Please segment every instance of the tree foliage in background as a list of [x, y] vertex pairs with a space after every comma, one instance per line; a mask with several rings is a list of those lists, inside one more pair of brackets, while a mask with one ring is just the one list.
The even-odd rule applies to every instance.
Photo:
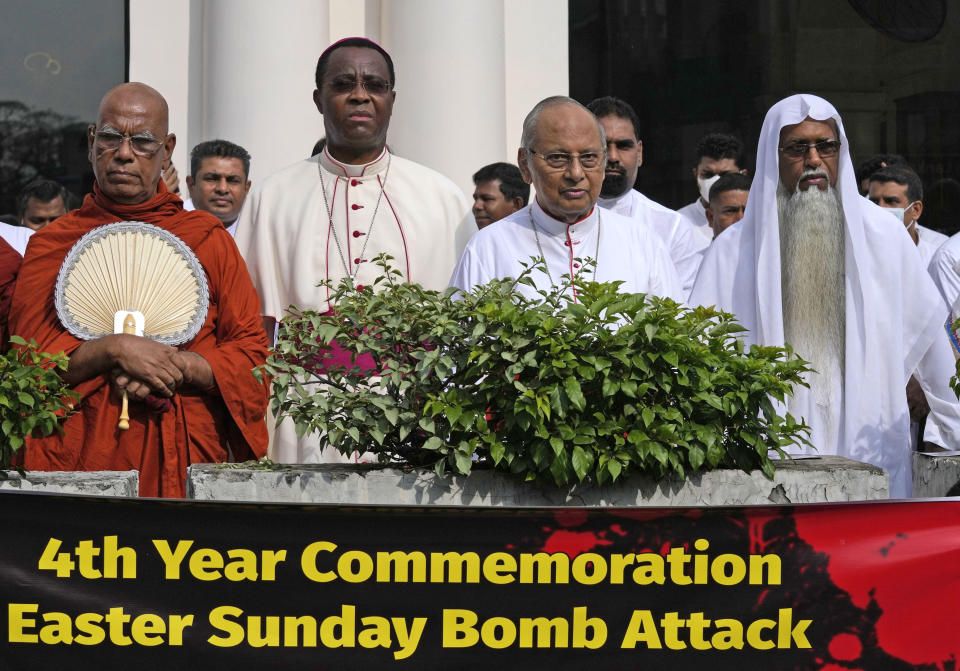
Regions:
[[15, 214], [17, 196], [26, 185], [39, 177], [53, 179], [64, 175], [69, 154], [76, 154], [76, 150], [70, 151], [65, 146], [66, 137], [85, 138], [81, 130], [86, 128], [74, 119], [50, 110], [35, 110], [17, 101], [0, 101], [0, 137], [3, 141], [0, 145], [0, 213]]
[[59, 428], [59, 423], [71, 410], [80, 397], [64, 383], [58, 371], [66, 370], [69, 358], [63, 353], [53, 355], [38, 351], [35, 340], [28, 343], [20, 337], [12, 336], [9, 341], [15, 346], [0, 357], [0, 469], [9, 468], [14, 454], [24, 446], [26, 438], [36, 433], [47, 437]]
[[[519, 293], [517, 283], [533, 286], [529, 269], [517, 280], [495, 280], [468, 293], [430, 291], [405, 282], [380, 258], [384, 273], [373, 285], [356, 290], [348, 279], [331, 288], [333, 314], [297, 310], [281, 324], [276, 350], [263, 370], [273, 376], [273, 413], [292, 418], [300, 435], [312, 433], [342, 453], [373, 452], [381, 463], [397, 461], [467, 474], [477, 459], [528, 480], [546, 480], [561, 485], [591, 479], [602, 484], [636, 471], [660, 478], [714, 468], [761, 469], [769, 477], [774, 471], [767, 452], [807, 441], [808, 428], [788, 414], [778, 415], [772, 399], [783, 401], [808, 367], [787, 348], [755, 346], [746, 351], [732, 316], [707, 308], [686, 308], [667, 298], [617, 292], [619, 283], [599, 283], [575, 278], [578, 303], [571, 300], [570, 283], [532, 300]], [[333, 342], [350, 352], [372, 357], [372, 378], [356, 363], [321, 366]]]

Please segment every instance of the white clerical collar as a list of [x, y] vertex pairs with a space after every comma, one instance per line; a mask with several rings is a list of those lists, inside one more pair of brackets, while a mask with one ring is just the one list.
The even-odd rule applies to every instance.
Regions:
[[567, 224], [556, 219], [544, 211], [536, 197], [530, 206], [530, 210], [537, 225], [543, 230], [552, 235], [563, 235], [568, 232], [571, 234], [578, 233], [582, 235], [596, 228], [599, 217], [598, 207], [594, 206], [586, 217], [571, 224]]
[[388, 163], [387, 156], [389, 155], [385, 147], [378, 157], [369, 163], [363, 164], [348, 164], [337, 160], [330, 155], [325, 146], [320, 155], [320, 163], [326, 170], [339, 176], [348, 177], [361, 177], [374, 175], [385, 170]]

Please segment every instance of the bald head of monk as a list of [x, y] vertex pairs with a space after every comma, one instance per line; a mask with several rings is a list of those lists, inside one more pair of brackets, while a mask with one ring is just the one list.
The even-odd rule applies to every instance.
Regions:
[[102, 194], [111, 200], [124, 205], [144, 203], [156, 194], [164, 162], [172, 155], [176, 142], [175, 134], [168, 133], [168, 109], [166, 101], [155, 89], [140, 83], [127, 83], [116, 87], [107, 93], [100, 103], [97, 122], [88, 128], [88, 151], [96, 180]]

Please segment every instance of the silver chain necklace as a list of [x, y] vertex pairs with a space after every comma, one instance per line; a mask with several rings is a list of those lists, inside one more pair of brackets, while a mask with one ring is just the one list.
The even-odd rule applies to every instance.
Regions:
[[[533, 208], [531, 207], [528, 212], [533, 229], [539, 254], [544, 260], [545, 269], [552, 288], [556, 286], [549, 268], [548, 261], [542, 247], [537, 225], [533, 215]], [[600, 208], [598, 208], [597, 237], [596, 247], [594, 259], [593, 278], [596, 282], [596, 275], [599, 263], [599, 252], [601, 228], [601, 221]], [[574, 300], [576, 300], [576, 290], [573, 289]], [[573, 254], [572, 241], [571, 242], [571, 255]]]
[[[328, 215], [329, 226], [334, 238], [345, 273], [352, 283], [359, 271], [360, 267], [359, 262], [353, 273], [350, 272], [346, 257], [344, 254], [332, 217], [332, 210], [329, 204], [326, 190], [323, 178], [323, 172], [321, 169], [320, 176], [321, 187], [326, 211]], [[383, 197], [389, 173], [392, 160], [392, 155], [388, 153], [388, 161], [383, 180], [380, 183], [380, 190], [368, 229], [365, 235], [365, 239], [358, 257], [362, 261], [368, 243], [370, 239], [376, 216]], [[335, 182], [339, 177], [335, 176]]]

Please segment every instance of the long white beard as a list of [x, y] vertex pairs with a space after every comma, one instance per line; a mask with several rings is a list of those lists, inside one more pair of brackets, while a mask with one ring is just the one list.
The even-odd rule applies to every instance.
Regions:
[[842, 402], [845, 340], [844, 216], [838, 193], [831, 187], [824, 192], [815, 187], [789, 194], [782, 184], [777, 188], [781, 259], [782, 301], [785, 341], [791, 344], [798, 355], [810, 362], [817, 373], [809, 375], [810, 395], [824, 418], [828, 419], [827, 431], [832, 439], [838, 428], [830, 418], [836, 418]]

